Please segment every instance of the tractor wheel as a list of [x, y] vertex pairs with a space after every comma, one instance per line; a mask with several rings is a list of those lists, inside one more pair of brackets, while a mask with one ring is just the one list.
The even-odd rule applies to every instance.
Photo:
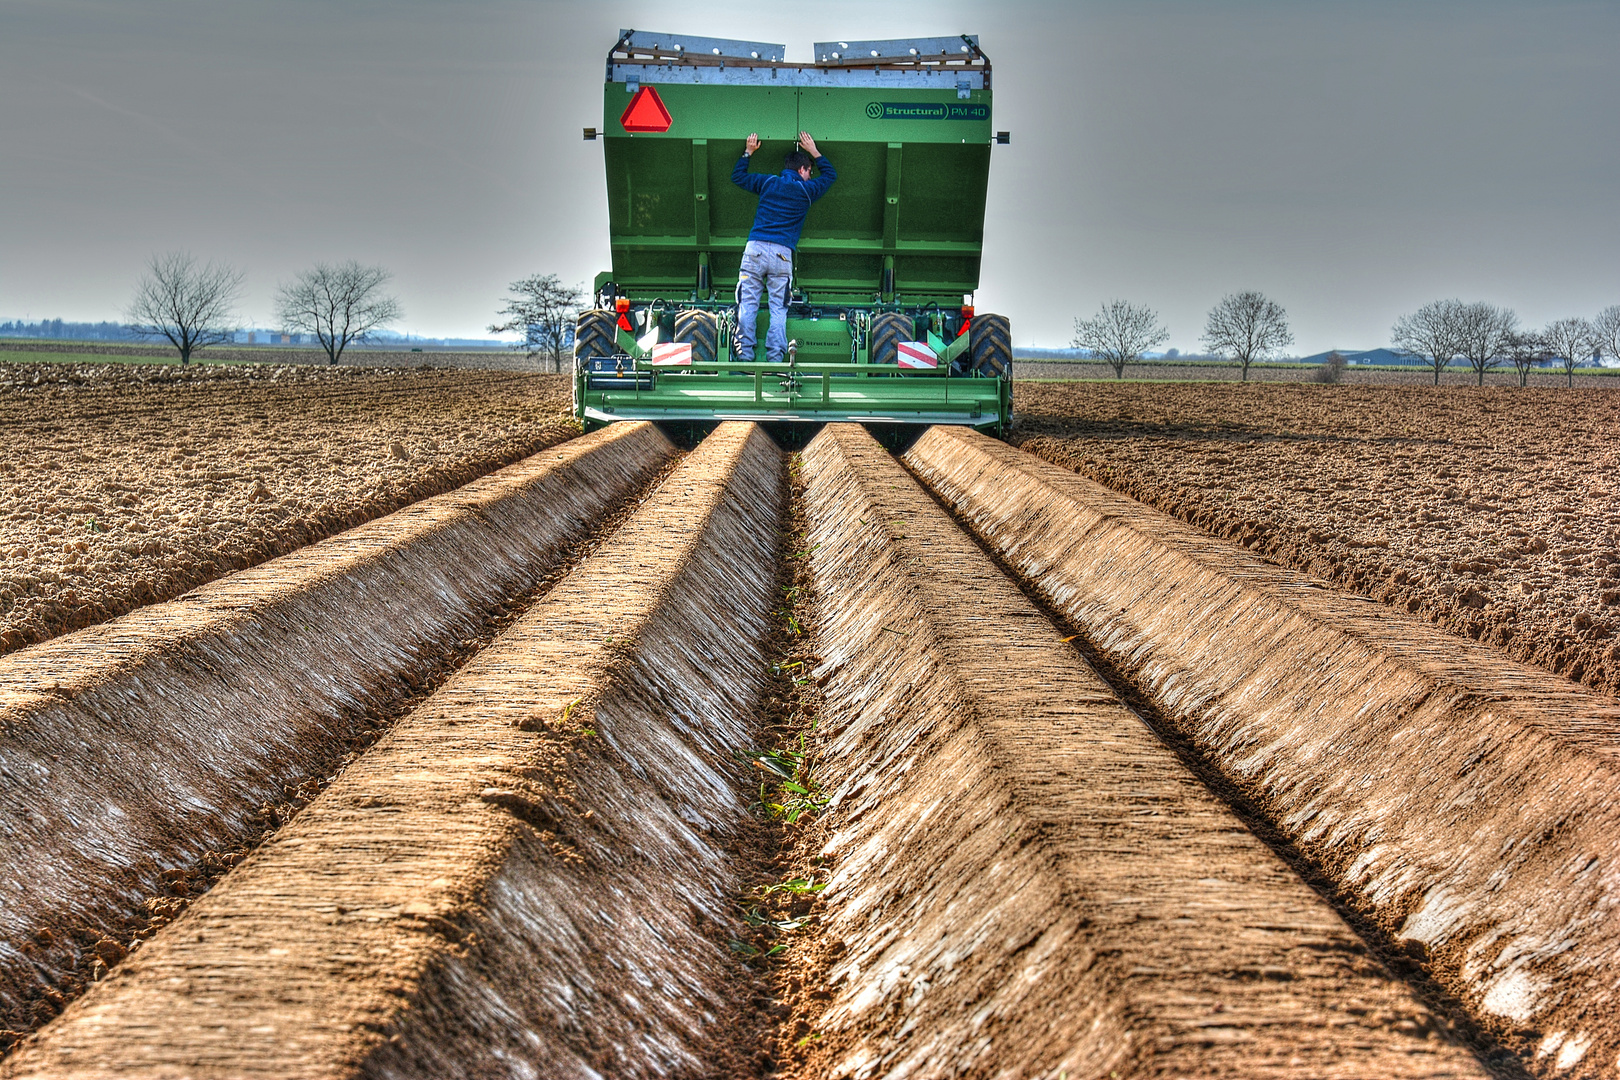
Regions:
[[900, 342], [912, 340], [915, 333], [913, 319], [901, 313], [881, 312], [872, 316], [869, 334], [869, 359], [872, 364], [898, 365], [899, 352], [898, 347]]
[[579, 313], [576, 325], [574, 352], [577, 361], [584, 361], [594, 357], [606, 357], [616, 355], [619, 351], [617, 343], [617, 321], [614, 312], [601, 309], [589, 309]]
[[974, 315], [970, 325], [970, 350], [972, 371], [981, 376], [997, 378], [1010, 375], [1012, 368], [1012, 351], [1009, 320], [1006, 316], [992, 314]]
[[674, 327], [674, 341], [678, 343], [690, 343], [692, 347], [692, 363], [709, 363], [717, 360], [718, 346], [718, 320], [715, 313], [701, 310], [680, 311], [676, 316]]

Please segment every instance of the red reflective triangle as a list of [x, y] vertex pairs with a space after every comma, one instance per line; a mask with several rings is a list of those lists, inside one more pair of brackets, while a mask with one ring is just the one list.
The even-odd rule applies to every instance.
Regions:
[[654, 87], [648, 85], [640, 88], [635, 94], [621, 117], [621, 124], [626, 131], [637, 132], [664, 133], [672, 125], [672, 118]]

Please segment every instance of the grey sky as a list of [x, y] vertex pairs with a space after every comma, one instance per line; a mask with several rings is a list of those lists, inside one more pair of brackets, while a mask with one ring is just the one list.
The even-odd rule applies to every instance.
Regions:
[[0, 317], [117, 318], [148, 255], [179, 246], [247, 272], [246, 317], [268, 324], [274, 284], [314, 260], [355, 258], [391, 267], [413, 333], [482, 336], [510, 280], [540, 271], [586, 281], [608, 264], [601, 144], [581, 141], [579, 128], [598, 124], [602, 60], [619, 26], [784, 42], [797, 60], [819, 39], [978, 33], [995, 66], [995, 125], [1014, 134], [994, 155], [980, 308], [1010, 314], [1018, 344], [1066, 345], [1074, 317], [1117, 295], [1158, 307], [1180, 349], [1196, 349], [1205, 311], [1225, 292], [1258, 287], [1288, 307], [1301, 351], [1384, 345], [1394, 317], [1440, 296], [1495, 300], [1535, 323], [1620, 302], [1620, 4], [1337, 0], [932, 3], [804, 2], [628, 3], [384, 0], [0, 0]]

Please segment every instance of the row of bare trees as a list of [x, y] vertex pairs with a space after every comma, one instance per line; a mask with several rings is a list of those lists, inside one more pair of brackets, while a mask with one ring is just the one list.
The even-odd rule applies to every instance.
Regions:
[[[1606, 308], [1593, 319], [1574, 317], [1558, 319], [1539, 329], [1522, 328], [1513, 310], [1484, 302], [1467, 303], [1454, 299], [1433, 302], [1397, 320], [1391, 332], [1395, 351], [1430, 363], [1438, 386], [1442, 371], [1459, 358], [1467, 361], [1482, 386], [1486, 371], [1510, 364], [1518, 373], [1520, 386], [1526, 386], [1531, 369], [1554, 362], [1566, 373], [1566, 384], [1572, 387], [1575, 368], [1606, 355], [1620, 357], [1620, 304]], [[1284, 308], [1261, 293], [1248, 290], [1225, 296], [1208, 314], [1202, 341], [1210, 353], [1229, 358], [1240, 367], [1245, 382], [1252, 362], [1273, 357], [1294, 341]], [[1072, 345], [1109, 364], [1120, 379], [1127, 364], [1139, 362], [1145, 352], [1167, 341], [1170, 334], [1153, 309], [1116, 299], [1104, 305], [1092, 319], [1076, 319]]]
[[[199, 262], [187, 252], [172, 252], [153, 257], [139, 283], [128, 313], [131, 331], [150, 338], [168, 340], [177, 350], [183, 366], [198, 350], [230, 340], [234, 332], [243, 281], [242, 273], [225, 264]], [[398, 300], [384, 291], [391, 274], [381, 266], [367, 266], [352, 260], [340, 263], [319, 263], [276, 288], [275, 315], [284, 331], [313, 334], [335, 366], [348, 346], [365, 341], [403, 316]], [[510, 296], [497, 314], [506, 318], [488, 328], [493, 332], [518, 332], [524, 337], [511, 347], [525, 350], [530, 357], [545, 354], [555, 371], [561, 371], [565, 352], [571, 345], [575, 319], [584, 295], [583, 285], [565, 285], [556, 274], [532, 276], [510, 284]]]
[[1560, 318], [1539, 329], [1522, 328], [1513, 310], [1484, 302], [1465, 303], [1456, 299], [1434, 301], [1397, 320], [1391, 332], [1392, 347], [1406, 355], [1424, 360], [1432, 366], [1436, 386], [1443, 370], [1457, 358], [1465, 359], [1476, 374], [1480, 386], [1488, 370], [1510, 364], [1517, 372], [1520, 386], [1526, 386], [1531, 369], [1555, 362], [1566, 374], [1566, 386], [1572, 386], [1574, 369], [1603, 355], [1620, 356], [1620, 304], [1606, 308], [1591, 320], [1578, 317]]
[[[237, 321], [236, 307], [242, 296], [243, 273], [223, 263], [200, 263], [187, 252], [172, 252], [154, 256], [140, 280], [127, 314], [131, 331], [149, 338], [167, 340], [177, 349], [182, 366], [188, 363], [197, 350], [231, 340]], [[391, 276], [387, 270], [350, 261], [339, 263], [318, 263], [278, 286], [275, 296], [276, 317], [285, 331], [314, 334], [334, 366], [348, 346], [368, 339], [376, 331], [398, 321], [403, 314], [398, 300], [383, 291]]]
[[[1240, 367], [1246, 382], [1251, 364], [1275, 355], [1294, 341], [1284, 308], [1258, 291], [1244, 291], [1224, 297], [1208, 314], [1202, 341], [1211, 354], [1228, 357]], [[1093, 319], [1075, 321], [1074, 347], [1085, 349], [1111, 366], [1118, 378], [1122, 378], [1125, 365], [1139, 361], [1144, 353], [1168, 340], [1169, 332], [1153, 309], [1116, 299], [1104, 305]]]

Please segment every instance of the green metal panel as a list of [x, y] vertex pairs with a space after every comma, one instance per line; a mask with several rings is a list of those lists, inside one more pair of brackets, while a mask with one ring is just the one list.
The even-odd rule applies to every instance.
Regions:
[[[797, 344], [800, 360], [822, 362], [850, 362], [852, 358], [852, 335], [850, 323], [836, 316], [816, 318], [791, 317], [787, 320], [786, 333], [788, 339]], [[757, 316], [756, 329], [756, 361], [764, 362], [770, 311], [762, 305]]]
[[[990, 152], [989, 91], [975, 91], [964, 101], [955, 92], [853, 88], [805, 88], [800, 91], [800, 120], [804, 130], [841, 133], [825, 147], [839, 172], [839, 182], [809, 213], [797, 267], [801, 287], [812, 296], [837, 303], [869, 299], [881, 273], [885, 256], [894, 256], [896, 290], [907, 299], [952, 303], [978, 287]], [[930, 119], [908, 119], [910, 110], [925, 113]]]
[[632, 99], [621, 83], [607, 83], [604, 93], [604, 129], [613, 279], [627, 295], [645, 299], [686, 297], [696, 288], [698, 252], [710, 252], [712, 281], [732, 300], [742, 250], [753, 221], [758, 198], [730, 183], [731, 169], [744, 150], [747, 134], [758, 131], [763, 144], [756, 160], [778, 162], [797, 140], [797, 88], [719, 85], [660, 85], [656, 88], [672, 119], [666, 133], [633, 133], [625, 131], [619, 119]]
[[[852, 354], [850, 329], [846, 321], [836, 318], [807, 319], [791, 317], [787, 322], [787, 337], [796, 344], [800, 361], [849, 362]], [[760, 328], [759, 342], [764, 341], [764, 327]]]
[[[965, 97], [952, 86], [936, 88], [794, 85], [794, 79], [825, 75], [817, 69], [771, 68], [774, 86], [662, 81], [657, 68], [648, 68], [637, 83], [610, 81], [604, 87], [605, 156], [613, 279], [624, 294], [640, 299], [689, 297], [696, 287], [699, 253], [708, 253], [718, 301], [731, 302], [740, 256], [759, 201], [729, 179], [749, 132], [758, 132], [763, 143], [750, 164], [754, 172], [776, 172], [800, 130], [809, 130], [838, 172], [838, 181], [810, 211], [800, 242], [796, 281], [816, 303], [870, 303], [876, 295], [886, 258], [892, 256], [897, 290], [908, 303], [954, 303], [978, 286], [991, 141], [991, 90], [975, 88]], [[620, 119], [633, 98], [629, 86], [653, 86], [670, 115], [670, 127], [663, 133], [627, 132]]]
[[642, 85], [654, 85], [671, 118], [671, 127], [665, 133], [634, 133], [625, 131], [619, 120], [634, 96], [626, 90], [627, 83], [608, 82], [604, 90], [604, 132], [607, 138], [623, 137], [639, 141], [677, 141], [697, 138], [734, 140], [740, 154], [745, 135], [756, 131], [762, 140], [775, 140], [788, 148], [798, 135], [798, 88], [784, 83], [781, 87], [662, 83], [650, 74]]

